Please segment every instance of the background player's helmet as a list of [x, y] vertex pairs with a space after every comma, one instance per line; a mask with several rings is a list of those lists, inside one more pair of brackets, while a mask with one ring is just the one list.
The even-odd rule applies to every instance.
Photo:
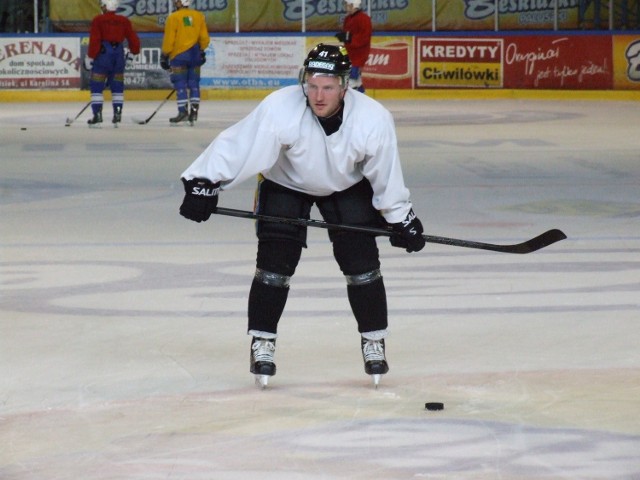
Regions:
[[191, 4], [191, 0], [175, 0], [175, 3], [180, 5], [183, 7], [189, 7]]
[[108, 11], [112, 11], [114, 12], [118, 9], [119, 5], [119, 0], [101, 0], [99, 5]]
[[355, 8], [357, 9], [361, 7], [361, 0], [346, 0], [346, 3], [350, 4]]
[[347, 86], [351, 67], [351, 63], [346, 50], [343, 45], [333, 45], [320, 43], [313, 48], [308, 54], [305, 60], [300, 79], [302, 84], [306, 83], [306, 78], [310, 75], [318, 74], [339, 77], [345, 89]]

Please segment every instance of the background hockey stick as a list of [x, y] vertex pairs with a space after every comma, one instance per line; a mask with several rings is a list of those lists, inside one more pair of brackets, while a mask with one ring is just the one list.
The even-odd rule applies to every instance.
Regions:
[[175, 92], [177, 90], [173, 89], [149, 117], [144, 120], [133, 119], [134, 122], [139, 124], [142, 125], [149, 123], [151, 120], [161, 108], [170, 98]]
[[91, 105], [91, 101], [89, 101], [80, 111], [72, 120], [69, 116], [66, 120], [65, 127], [69, 127], [74, 121], [78, 119], [83, 112]]
[[[501, 245], [471, 241], [431, 235], [422, 235], [426, 242], [507, 253], [516, 254], [524, 254], [533, 252], [566, 238], [565, 234], [561, 230], [551, 229], [536, 237], [521, 243], [508, 245]], [[381, 228], [327, 223], [323, 221], [310, 219], [278, 217], [259, 214], [247, 211], [218, 207], [215, 214], [273, 222], [330, 229], [360, 232], [389, 236], [394, 234], [390, 227], [386, 228]]]

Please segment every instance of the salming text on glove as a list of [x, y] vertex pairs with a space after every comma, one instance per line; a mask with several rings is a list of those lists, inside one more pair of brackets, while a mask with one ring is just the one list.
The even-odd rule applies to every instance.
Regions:
[[402, 222], [391, 224], [394, 233], [390, 238], [390, 242], [393, 247], [405, 248], [407, 252], [416, 252], [424, 248], [426, 242], [422, 235], [424, 230], [421, 222], [411, 208], [406, 218]]
[[179, 211], [181, 215], [188, 219], [198, 222], [202, 222], [208, 220], [211, 214], [215, 212], [217, 206], [220, 187], [220, 182], [213, 183], [206, 179], [200, 178], [196, 178], [189, 180], [182, 178], [185, 190], [185, 194], [184, 199]]

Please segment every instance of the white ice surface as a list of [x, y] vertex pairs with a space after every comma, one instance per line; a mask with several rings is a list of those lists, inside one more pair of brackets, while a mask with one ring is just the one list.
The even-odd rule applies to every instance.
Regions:
[[[159, 102], [127, 102], [121, 128], [111, 128], [108, 105], [103, 129], [88, 129], [86, 113], [69, 128], [63, 124], [84, 106], [72, 103], [0, 104], [0, 480], [228, 480], [411, 479], [636, 480], [640, 478], [640, 107], [637, 102], [491, 100], [487, 101], [383, 101], [395, 115], [405, 173], [417, 212], [430, 234], [495, 243], [518, 243], [551, 228], [562, 228], [568, 239], [525, 256], [429, 244], [423, 252], [410, 255], [379, 240], [388, 295], [391, 333], [386, 346], [391, 369], [376, 391], [363, 371], [358, 335], [347, 303], [345, 283], [331, 255], [325, 230], [312, 229], [280, 324], [277, 354], [278, 372], [265, 391], [256, 388], [248, 369], [249, 339], [246, 335], [246, 296], [253, 276], [256, 244], [252, 221], [218, 216], [200, 225], [177, 215], [183, 192], [178, 176], [221, 129], [244, 116], [256, 101], [203, 102], [197, 127], [168, 127], [176, 106], [167, 104], [147, 126], [130, 121], [150, 115]], [[250, 182], [222, 195], [220, 205], [250, 210], [255, 186]], [[424, 411], [426, 401], [444, 401], [444, 412]]]

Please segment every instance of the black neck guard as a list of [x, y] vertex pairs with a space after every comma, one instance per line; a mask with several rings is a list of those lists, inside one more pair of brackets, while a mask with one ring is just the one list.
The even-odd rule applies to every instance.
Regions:
[[326, 135], [329, 136], [337, 131], [340, 127], [342, 123], [343, 118], [344, 106], [344, 101], [341, 101], [339, 109], [332, 115], [328, 117], [317, 117]]

